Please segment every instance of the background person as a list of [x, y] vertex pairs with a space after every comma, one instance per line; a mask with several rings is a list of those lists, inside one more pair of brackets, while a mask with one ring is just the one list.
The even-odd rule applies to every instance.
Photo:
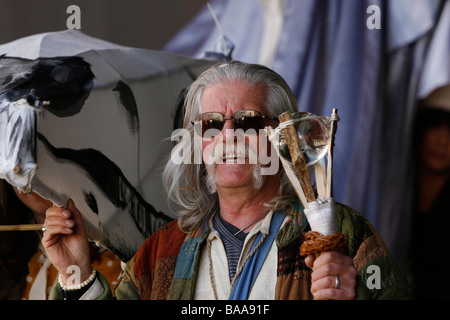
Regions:
[[[450, 299], [450, 293], [446, 288], [450, 283], [446, 276], [450, 262], [449, 254], [441, 254], [447, 251], [446, 244], [447, 228], [450, 224], [450, 204], [449, 200], [450, 194], [450, 84], [435, 90], [426, 100], [421, 101], [416, 118], [415, 148], [415, 191], [413, 232], [411, 250], [411, 279], [414, 297], [418, 299]], [[424, 266], [424, 252], [431, 257], [440, 257], [433, 268], [433, 272], [428, 272]]]

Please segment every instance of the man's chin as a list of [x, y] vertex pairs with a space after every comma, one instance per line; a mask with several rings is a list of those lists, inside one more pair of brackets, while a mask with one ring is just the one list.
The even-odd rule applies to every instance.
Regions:
[[246, 185], [252, 185], [255, 190], [261, 189], [264, 180], [260, 173], [261, 171], [259, 165], [249, 164], [225, 163], [215, 165], [214, 172], [214, 176], [209, 182], [214, 184], [214, 190], [218, 186], [228, 188], [238, 188], [242, 187]]

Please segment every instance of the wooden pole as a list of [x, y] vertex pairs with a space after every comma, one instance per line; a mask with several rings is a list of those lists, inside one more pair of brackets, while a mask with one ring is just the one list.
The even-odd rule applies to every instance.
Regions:
[[327, 187], [326, 164], [325, 157], [322, 157], [314, 166], [315, 179], [317, 190], [318, 198], [326, 198], [327, 196]]
[[42, 230], [43, 224], [23, 224], [19, 225], [0, 225], [0, 231], [33, 231]]
[[327, 197], [332, 197], [333, 195], [333, 152], [335, 140], [335, 136], [337, 128], [337, 122], [339, 121], [339, 117], [337, 113], [337, 109], [335, 107], [332, 111], [331, 119], [330, 138], [330, 143], [328, 152], [327, 175]]

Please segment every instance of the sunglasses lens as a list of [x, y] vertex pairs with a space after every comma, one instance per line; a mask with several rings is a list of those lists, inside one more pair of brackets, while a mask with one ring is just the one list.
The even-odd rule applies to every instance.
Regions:
[[218, 113], [215, 113], [211, 112], [213, 113], [208, 113], [202, 114], [196, 118], [196, 122], [200, 124], [201, 124], [201, 131], [202, 135], [200, 135], [204, 138], [209, 138], [219, 134], [222, 129], [224, 125], [224, 120], [222, 114]]
[[[223, 128], [224, 127], [225, 119], [229, 120], [229, 117], [224, 117], [221, 113], [215, 112], [210, 112], [199, 115], [195, 120], [196, 132], [204, 138], [210, 138], [218, 135]], [[266, 120], [259, 111], [252, 110], [242, 110], [235, 113], [232, 118], [236, 129], [242, 129], [247, 134], [259, 134], [259, 130], [263, 130], [266, 125]]]
[[242, 129], [244, 132], [258, 134], [258, 131], [264, 128], [264, 120], [262, 116], [259, 112], [251, 110], [243, 110], [235, 113], [234, 117], [234, 121], [235, 125], [238, 129]]

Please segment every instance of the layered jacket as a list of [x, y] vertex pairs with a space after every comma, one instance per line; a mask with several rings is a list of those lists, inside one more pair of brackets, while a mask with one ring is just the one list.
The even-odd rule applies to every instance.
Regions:
[[[210, 231], [207, 223], [193, 232], [186, 235], [179, 229], [177, 221], [173, 221], [160, 229], [147, 240], [127, 266], [126, 272], [116, 291], [117, 298], [163, 299], [193, 299], [198, 275], [198, 266], [201, 253], [205, 246], [207, 236]], [[338, 231], [345, 235], [348, 255], [353, 259], [354, 265], [358, 271], [356, 294], [356, 299], [403, 299], [410, 298], [410, 289], [406, 279], [389, 253], [382, 240], [369, 222], [362, 216], [350, 207], [337, 204], [336, 209], [338, 220]], [[301, 205], [297, 205], [297, 209], [289, 213], [287, 222], [281, 227], [276, 236], [276, 242], [278, 249], [277, 281], [275, 292], [275, 299], [313, 299], [310, 291], [312, 270], [305, 265], [304, 258], [300, 254], [300, 247], [303, 241], [303, 234], [309, 230], [307, 221], [303, 214]]]

